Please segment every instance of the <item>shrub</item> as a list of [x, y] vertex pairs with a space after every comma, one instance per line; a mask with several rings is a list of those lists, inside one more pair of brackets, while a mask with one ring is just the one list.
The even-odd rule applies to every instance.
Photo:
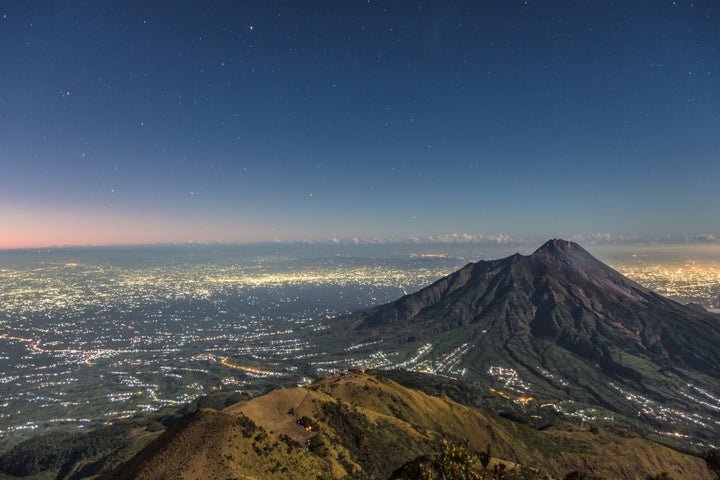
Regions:
[[716, 479], [720, 479], [720, 449], [716, 448], [707, 450], [703, 453], [703, 457], [710, 472], [714, 475]]

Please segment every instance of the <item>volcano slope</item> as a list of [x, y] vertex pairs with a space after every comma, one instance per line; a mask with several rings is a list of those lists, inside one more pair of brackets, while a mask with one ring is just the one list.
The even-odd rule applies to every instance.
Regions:
[[481, 383], [487, 391], [540, 417], [550, 411], [596, 425], [626, 423], [650, 438], [695, 451], [718, 444], [720, 429], [720, 322], [715, 315], [677, 303], [635, 283], [592, 256], [578, 244], [561, 240], [550, 240], [528, 257], [518, 254], [499, 260], [473, 263], [419, 291], [388, 304], [362, 311], [338, 322], [356, 357], [374, 358], [371, 366], [425, 371]]

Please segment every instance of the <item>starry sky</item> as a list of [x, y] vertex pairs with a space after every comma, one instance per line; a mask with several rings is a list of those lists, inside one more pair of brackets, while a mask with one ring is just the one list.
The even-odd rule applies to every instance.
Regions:
[[720, 236], [720, 3], [715, 0], [578, 1], [408, 1], [32, 2], [7, 0], [0, 5], [0, 248], [181, 242], [344, 241], [500, 241], [560, 237], [591, 241], [656, 240], [716, 241]]

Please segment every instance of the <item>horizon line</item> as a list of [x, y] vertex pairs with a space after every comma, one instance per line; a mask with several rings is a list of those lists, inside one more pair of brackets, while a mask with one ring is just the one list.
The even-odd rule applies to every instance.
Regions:
[[363, 237], [316, 239], [299, 239], [287, 240], [275, 239], [251, 241], [194, 241], [196, 240], [141, 243], [76, 244], [29, 246], [0, 246], [0, 253], [11, 253], [59, 250], [98, 249], [164, 248], [173, 247], [208, 247], [212, 246], [235, 247], [270, 246], [369, 246], [392, 245], [478, 245], [489, 246], [542, 244], [551, 239], [563, 239], [583, 245], [602, 246], [665, 245], [720, 245], [720, 238], [709, 234], [674, 236], [629, 236], [605, 234], [557, 236], [530, 238], [513, 237], [509, 235], [454, 234], [402, 237], [398, 238], [388, 237]]

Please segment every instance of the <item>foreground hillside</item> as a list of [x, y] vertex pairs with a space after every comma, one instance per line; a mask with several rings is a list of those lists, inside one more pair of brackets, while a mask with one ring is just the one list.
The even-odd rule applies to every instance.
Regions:
[[563, 423], [540, 429], [489, 415], [446, 398], [435, 397], [402, 386], [386, 378], [357, 372], [324, 378], [306, 387], [277, 390], [260, 397], [231, 406], [222, 411], [201, 409], [184, 417], [126, 463], [102, 479], [229, 479], [391, 478], [398, 469], [424, 455], [432, 455], [444, 439], [461, 443], [466, 440], [471, 451], [480, 452], [490, 449], [493, 465], [501, 465], [518, 478], [562, 478], [572, 471], [583, 471], [606, 479], [642, 479], [665, 472], [675, 479], [711, 479], [710, 475], [701, 459], [644, 440], [631, 432], [618, 429], [587, 429]]

